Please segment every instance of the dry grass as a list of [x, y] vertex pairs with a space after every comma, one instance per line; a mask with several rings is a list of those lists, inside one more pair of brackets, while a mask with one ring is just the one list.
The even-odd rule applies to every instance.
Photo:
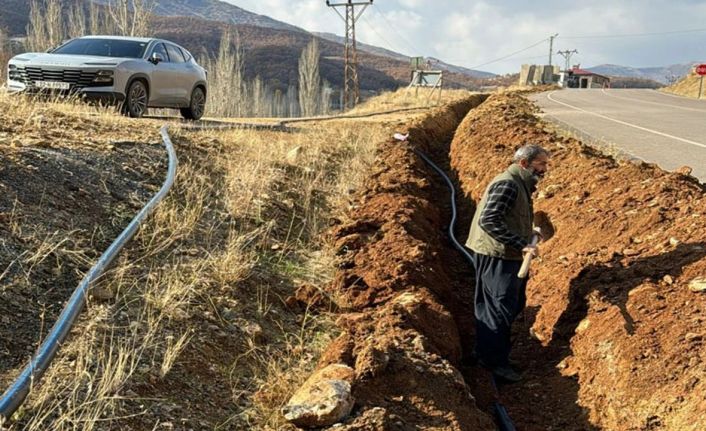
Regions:
[[[669, 87], [665, 87], [659, 90], [664, 92], [691, 98], [699, 98], [699, 92], [701, 81], [701, 77], [698, 75], [692, 72], [680, 80]], [[701, 92], [706, 93], [706, 88]], [[705, 97], [703, 93], [701, 98]]]
[[[133, 429], [170, 421], [148, 408], [163, 401], [159, 386], [172, 381], [186, 383], [202, 377], [182, 364], [184, 355], [194, 348], [201, 351], [229, 327], [234, 327], [239, 335], [221, 347], [223, 354], [203, 358], [228, 385], [231, 397], [228, 407], [206, 412], [214, 429], [280, 429], [284, 426], [278, 410], [311, 370], [319, 353], [335, 333], [326, 313], [296, 313], [284, 306], [284, 300], [302, 283], [322, 288], [334, 274], [332, 251], [320, 236], [334, 217], [343, 218], [352, 194], [366, 176], [377, 145], [389, 133], [382, 124], [340, 121], [333, 124], [314, 124], [295, 133], [245, 131], [176, 132], [180, 166], [176, 186], [99, 285], [98, 290], [109, 293], [110, 301], [91, 299], [81, 321], [42, 383], [35, 389], [9, 429], [41, 430], [110, 429], [130, 423]], [[79, 104], [49, 104], [2, 96], [2, 121], [12, 122], [22, 137], [0, 136], [18, 145], [34, 145], [60, 133], [80, 141], [109, 143], [130, 127], [135, 140], [154, 143], [158, 124], [147, 120], [141, 124], [148, 127], [134, 128], [134, 121], [118, 117], [111, 110]], [[360, 107], [361, 112], [418, 106], [424, 101], [399, 92], [370, 102], [372, 107]], [[62, 238], [47, 238], [42, 248], [25, 259], [39, 261], [52, 250], [66, 248]], [[188, 384], [194, 390], [183, 397], [209, 397]], [[460, 98], [468, 92], [445, 92], [445, 98]]]
[[441, 99], [439, 102], [439, 91], [432, 92], [432, 89], [421, 88], [417, 89], [413, 88], [403, 88], [396, 91], [384, 93], [358, 106], [354, 109], [346, 113], [346, 115], [363, 114], [391, 110], [401, 109], [430, 107], [447, 104], [467, 97], [473, 93], [467, 90], [453, 89], [444, 89], [441, 93]]

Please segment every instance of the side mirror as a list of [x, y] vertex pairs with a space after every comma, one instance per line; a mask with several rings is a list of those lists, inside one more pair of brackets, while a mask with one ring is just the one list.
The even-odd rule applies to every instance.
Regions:
[[159, 63], [164, 61], [164, 58], [159, 53], [155, 52], [153, 52], [149, 60], [149, 61], [155, 65], [156, 65]]

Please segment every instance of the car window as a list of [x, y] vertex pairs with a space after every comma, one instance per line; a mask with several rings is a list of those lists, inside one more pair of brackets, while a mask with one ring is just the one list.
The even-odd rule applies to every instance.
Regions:
[[51, 52], [55, 54], [80, 55], [85, 55], [109, 57], [124, 58], [141, 58], [143, 55], [147, 46], [147, 42], [142, 42], [126, 40], [96, 38], [98, 39], [89, 38], [87, 39], [74, 39], [60, 46]]
[[191, 55], [188, 51], [183, 48], [180, 48], [182, 53], [184, 57], [187, 62], [191, 60], [192, 56]]
[[162, 57], [163, 61], [166, 62], [170, 62], [169, 57], [163, 43], [158, 43], [153, 49], [151, 54], [150, 55], [150, 59], [155, 53]]
[[171, 62], [176, 63], [182, 63], [185, 61], [180, 49], [177, 47], [171, 44], [166, 44], [167, 50], [168, 51]]

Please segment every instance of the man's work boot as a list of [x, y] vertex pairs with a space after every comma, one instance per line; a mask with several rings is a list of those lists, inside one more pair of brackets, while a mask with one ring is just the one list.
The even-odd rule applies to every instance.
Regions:
[[511, 383], [516, 383], [522, 380], [521, 375], [508, 365], [503, 366], [497, 366], [492, 368], [491, 370], [494, 376], [504, 381]]

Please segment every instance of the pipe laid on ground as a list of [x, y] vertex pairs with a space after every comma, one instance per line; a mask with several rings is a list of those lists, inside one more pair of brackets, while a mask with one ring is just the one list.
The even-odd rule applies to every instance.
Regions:
[[[455, 201], [456, 192], [453, 183], [444, 171], [440, 168], [427, 156], [422, 152], [413, 147], [412, 151], [421, 158], [443, 178], [451, 192], [451, 201], [452, 215], [448, 230], [448, 234], [455, 247], [461, 252], [472, 265], [472, 258], [467, 249], [459, 243], [455, 236], [454, 229], [457, 218], [457, 209]], [[493, 407], [497, 422], [499, 427], [499, 431], [517, 431], [505, 407], [499, 401], [495, 401]], [[397, 140], [403, 141], [407, 140], [408, 135], [395, 134]], [[497, 395], [497, 388], [495, 378], [492, 376], [492, 383]]]
[[167, 131], [167, 126], [163, 126], [160, 132], [168, 155], [169, 163], [167, 175], [164, 183], [161, 188], [133, 219], [125, 229], [102, 255], [96, 263], [85, 276], [70, 298], [58, 319], [36, 353], [9, 389], [5, 392], [0, 400], [0, 423], [9, 419], [26, 398], [32, 386], [38, 382], [51, 363], [61, 344], [66, 338], [85, 303], [86, 295], [91, 285], [104, 271], [112, 262], [124, 245], [133, 237], [140, 225], [166, 195], [174, 183], [178, 161], [173, 145]]

